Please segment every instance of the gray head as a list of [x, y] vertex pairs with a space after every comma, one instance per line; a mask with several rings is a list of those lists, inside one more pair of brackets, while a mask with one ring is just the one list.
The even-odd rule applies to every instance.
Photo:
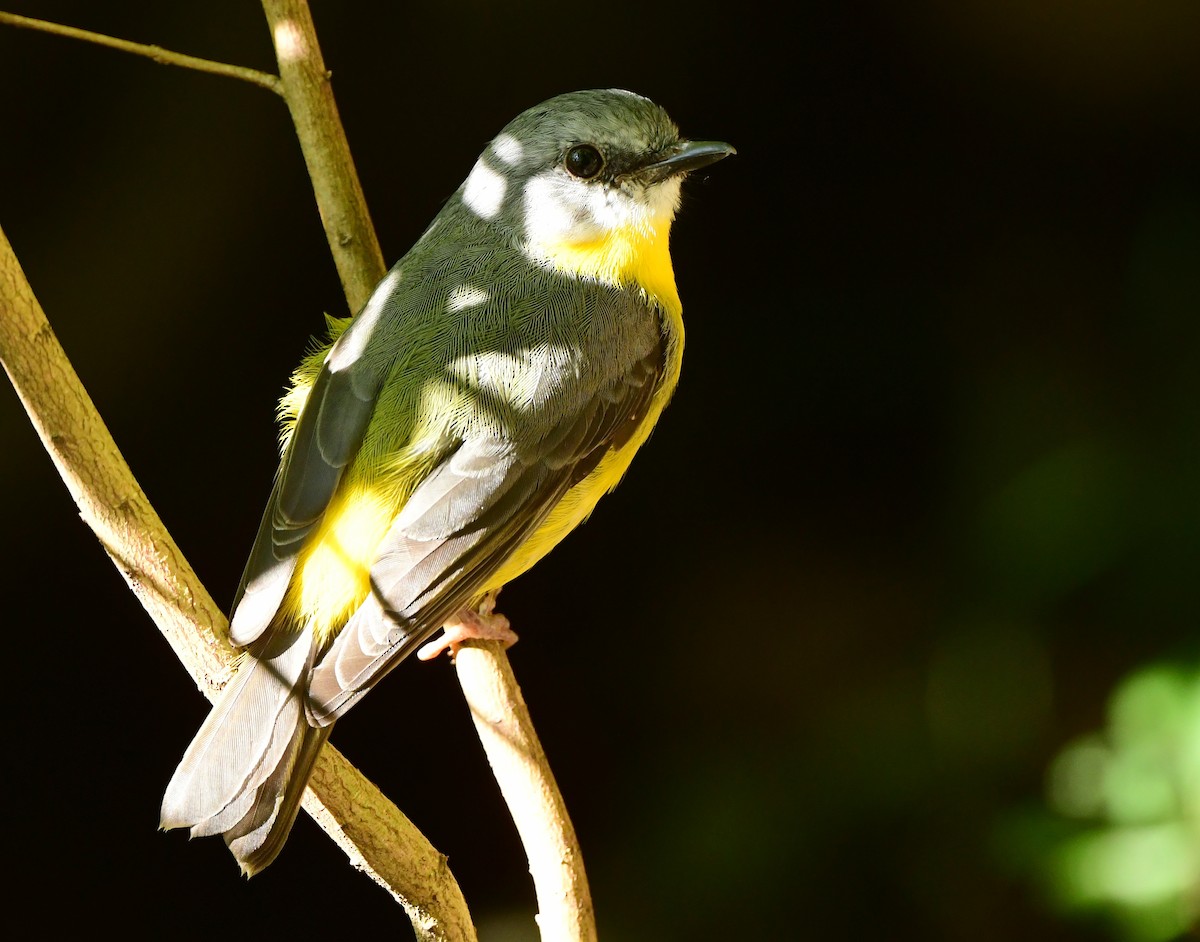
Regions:
[[559, 248], [593, 243], [615, 234], [667, 232], [678, 207], [681, 181], [688, 172], [735, 152], [731, 146], [717, 142], [692, 142], [681, 139], [677, 127], [664, 110], [646, 98], [622, 89], [579, 91], [560, 95], [525, 111], [510, 122], [483, 152], [461, 190], [463, 204], [477, 215], [512, 232], [536, 250], [540, 245], [553, 255]]

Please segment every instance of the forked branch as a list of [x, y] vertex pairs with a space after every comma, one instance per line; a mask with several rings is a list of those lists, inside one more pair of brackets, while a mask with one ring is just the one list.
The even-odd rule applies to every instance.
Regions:
[[[205, 694], [211, 698], [229, 676], [233, 653], [225, 641], [226, 621], [170, 537], [132, 475], [49, 326], [6, 239], [0, 234], [0, 358], [44, 443], [87, 522]], [[169, 64], [249, 81], [283, 96], [291, 112], [350, 310], [358, 310], [386, 269], [337, 112], [306, 0], [262, 0], [281, 71], [277, 76], [3, 12], [1, 23], [92, 42]], [[503, 650], [461, 651], [458, 675], [480, 736], [526, 848], [541, 910], [538, 919], [544, 940], [590, 942], [596, 936], [590, 896], [574, 832]], [[420, 940], [473, 941], [476, 937], [462, 894], [441, 856], [406, 817], [332, 747], [324, 749], [305, 796], [305, 808], [350, 856], [405, 907]]]

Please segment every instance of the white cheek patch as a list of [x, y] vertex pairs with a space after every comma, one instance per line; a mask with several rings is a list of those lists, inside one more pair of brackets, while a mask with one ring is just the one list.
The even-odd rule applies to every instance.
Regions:
[[533, 241], [543, 243], [567, 240], [580, 241], [601, 236], [604, 230], [596, 221], [588, 205], [587, 195], [582, 188], [562, 179], [552, 170], [533, 177], [524, 186], [523, 199], [525, 235]]
[[611, 233], [634, 231], [649, 235], [671, 224], [680, 203], [681, 177], [672, 177], [647, 188], [636, 187], [632, 192], [620, 187], [607, 187], [569, 178], [555, 171], [548, 171], [531, 178], [523, 189], [525, 235], [535, 244], [582, 243], [601, 239]]
[[476, 163], [467, 179], [464, 189], [463, 198], [464, 204], [482, 218], [490, 220], [496, 216], [502, 206], [507, 188], [507, 182], [502, 175], [488, 167], [481, 158]]
[[598, 228], [606, 232], [624, 227], [628, 221], [630, 213], [636, 209], [624, 193], [616, 189], [592, 186], [586, 189], [586, 204], [589, 215]]

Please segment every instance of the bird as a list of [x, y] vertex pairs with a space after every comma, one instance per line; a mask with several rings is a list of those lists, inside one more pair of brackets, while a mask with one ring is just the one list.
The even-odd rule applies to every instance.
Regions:
[[532, 566], [590, 514], [601, 496], [615, 488], [671, 398], [680, 376], [684, 331], [668, 240], [686, 176], [737, 152], [726, 142], [685, 139], [662, 106], [624, 89], [588, 89], [557, 95], [517, 115], [485, 147], [463, 182], [352, 318], [327, 318], [328, 335], [299, 364], [279, 407], [281, 459], [231, 610], [228, 638], [240, 653], [236, 667], [166, 787], [160, 810], [161, 829], [190, 828], [191, 837], [221, 835], [246, 877], [275, 861], [294, 823], [306, 783], [334, 724], [410, 653], [429, 660], [473, 637], [516, 640], [506, 618], [492, 610], [496, 592]]

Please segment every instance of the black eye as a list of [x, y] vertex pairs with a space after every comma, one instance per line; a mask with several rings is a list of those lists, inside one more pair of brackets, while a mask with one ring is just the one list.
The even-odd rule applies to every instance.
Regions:
[[571, 175], [583, 179], [590, 179], [596, 176], [604, 166], [604, 159], [597, 148], [589, 144], [580, 144], [572, 147], [566, 154], [564, 162], [567, 170]]

